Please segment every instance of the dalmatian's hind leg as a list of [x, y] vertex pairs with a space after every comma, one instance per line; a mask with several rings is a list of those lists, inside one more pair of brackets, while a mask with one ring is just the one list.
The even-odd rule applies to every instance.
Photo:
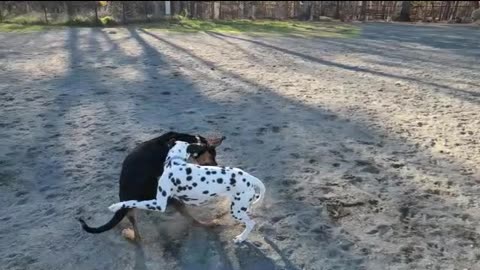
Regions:
[[233, 201], [231, 207], [231, 213], [234, 219], [235, 219], [243, 223], [244, 223], [245, 227], [244, 231], [233, 239], [235, 243], [240, 243], [244, 241], [245, 241], [255, 225], [255, 222], [248, 216], [247, 211], [247, 210], [249, 206], [248, 201]]

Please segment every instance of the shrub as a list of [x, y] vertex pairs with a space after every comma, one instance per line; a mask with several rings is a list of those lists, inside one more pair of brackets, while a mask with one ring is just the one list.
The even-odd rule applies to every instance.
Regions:
[[94, 24], [93, 20], [90, 19], [85, 17], [76, 17], [66, 22], [65, 21], [65, 25], [70, 26], [90, 26]]
[[477, 9], [472, 12], [472, 16], [471, 16], [473, 21], [475, 22], [476, 21], [480, 21], [480, 9]]
[[101, 18], [100, 17], [101, 24], [105, 26], [113, 26], [118, 25], [117, 21], [111, 16], [105, 16]]
[[20, 24], [29, 25], [38, 24], [40, 25], [45, 23], [43, 19], [44, 18], [37, 14], [31, 14], [27, 15], [24, 15], [16, 16], [10, 19], [5, 20], [6, 23]]

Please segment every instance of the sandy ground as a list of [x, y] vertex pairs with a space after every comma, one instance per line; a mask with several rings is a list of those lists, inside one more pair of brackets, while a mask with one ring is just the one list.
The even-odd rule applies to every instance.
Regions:
[[[173, 34], [135, 29], [98, 29], [78, 28], [26, 34], [0, 33], [0, 269], [375, 269], [480, 269], [479, 185], [480, 143], [480, 33], [478, 29], [452, 26], [432, 27], [377, 24], [364, 24], [361, 37], [350, 39], [309, 39], [210, 34]], [[100, 235], [91, 235], [82, 231], [76, 217], [89, 217], [89, 225], [101, 225], [112, 216], [106, 207], [117, 200], [118, 180], [122, 160], [135, 145], [169, 130], [206, 134], [216, 132], [228, 136], [217, 156], [220, 164], [243, 167], [265, 181], [268, 190], [264, 208], [256, 212], [257, 229], [246, 244], [237, 246], [230, 240], [243, 229], [228, 217], [221, 220], [227, 225], [212, 231], [190, 227], [178, 213], [141, 213], [139, 226], [146, 240], [138, 247], [120, 237], [121, 226]], [[201, 219], [224, 210], [217, 208], [194, 209]]]

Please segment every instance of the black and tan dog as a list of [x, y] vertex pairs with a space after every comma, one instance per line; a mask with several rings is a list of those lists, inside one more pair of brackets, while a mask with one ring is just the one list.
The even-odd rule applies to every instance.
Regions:
[[[163, 165], [167, 156], [169, 149], [168, 143], [172, 140], [183, 141], [189, 143], [198, 143], [206, 145], [205, 151], [198, 153], [196, 157], [192, 161], [202, 165], [217, 165], [215, 148], [221, 144], [225, 137], [209, 138], [174, 132], [169, 132], [158, 137], [143, 143], [136, 147], [125, 159], [123, 163], [120, 178], [120, 182], [119, 197], [120, 201], [137, 200], [148, 200], [155, 199], [159, 178], [163, 172]], [[88, 226], [83, 219], [79, 218], [82, 227], [86, 232], [93, 233], [101, 233], [111, 229], [119, 223], [126, 216], [132, 225], [134, 232], [134, 237], [137, 241], [141, 239], [136, 222], [135, 214], [133, 209], [123, 209], [116, 212], [109, 222], [97, 228]], [[184, 216], [191, 220], [196, 225], [203, 225], [208, 226], [213, 224], [201, 222], [195, 219], [190, 215], [181, 201], [172, 198], [167, 203], [173, 207]]]

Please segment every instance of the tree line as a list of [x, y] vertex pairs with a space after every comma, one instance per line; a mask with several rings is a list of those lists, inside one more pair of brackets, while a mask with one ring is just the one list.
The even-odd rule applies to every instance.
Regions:
[[319, 20], [327, 18], [338, 19], [344, 21], [394, 20], [401, 21], [420, 21], [431, 22], [442, 21], [469, 22], [473, 11], [479, 8], [480, 1], [0, 1], [0, 22], [41, 23], [47, 23], [63, 21], [98, 22], [103, 18], [108, 17], [110, 21], [118, 23], [146, 22], [173, 16], [181, 16], [198, 19], [282, 19]]

